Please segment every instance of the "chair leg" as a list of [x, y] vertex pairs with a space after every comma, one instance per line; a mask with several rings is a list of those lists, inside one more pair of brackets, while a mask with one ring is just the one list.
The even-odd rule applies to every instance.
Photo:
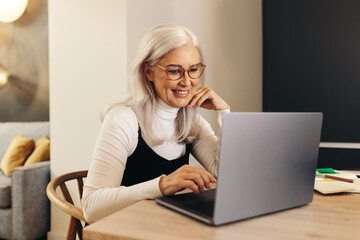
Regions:
[[69, 240], [74, 240], [76, 239], [77, 225], [77, 221], [76, 221], [77, 219], [71, 216], [70, 221], [69, 227], [66, 239]]
[[82, 240], [82, 231], [83, 227], [80, 221], [81, 220], [76, 219], [77, 221], [77, 233], [80, 240]]

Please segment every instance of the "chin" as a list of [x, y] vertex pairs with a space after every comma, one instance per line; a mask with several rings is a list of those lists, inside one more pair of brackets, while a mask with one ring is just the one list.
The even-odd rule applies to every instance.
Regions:
[[163, 100], [168, 106], [176, 108], [182, 108], [187, 107], [187, 106], [190, 102], [192, 98], [192, 97], [188, 96], [185, 98], [177, 98], [167, 99], [167, 101]]
[[184, 101], [186, 102], [181, 102], [171, 103], [170, 107], [171, 106], [177, 108], [181, 108], [186, 107], [189, 103], [189, 101]]
[[180, 104], [172, 104], [171, 106], [175, 108], [182, 108], [187, 106], [188, 105]]

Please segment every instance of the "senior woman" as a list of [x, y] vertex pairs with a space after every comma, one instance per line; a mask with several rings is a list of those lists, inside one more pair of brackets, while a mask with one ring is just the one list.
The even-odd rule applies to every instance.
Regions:
[[[216, 182], [216, 178], [218, 163], [219, 137], [215, 135], [209, 123], [195, 111], [199, 107], [217, 111], [219, 126], [224, 114], [230, 111], [226, 102], [211, 89], [203, 85], [201, 77], [205, 69], [200, 45], [196, 36], [187, 28], [172, 24], [167, 24], [153, 27], [144, 37], [139, 46], [137, 56], [132, 65], [132, 69], [130, 85], [130, 97], [122, 103], [115, 104], [107, 108], [102, 114], [102, 127], [97, 140], [84, 189], [82, 204], [85, 218], [92, 222], [143, 199], [152, 199], [165, 195], [171, 195], [187, 187], [197, 193], [210, 188], [210, 183]], [[190, 152], [200, 162], [205, 169], [188, 165]]]

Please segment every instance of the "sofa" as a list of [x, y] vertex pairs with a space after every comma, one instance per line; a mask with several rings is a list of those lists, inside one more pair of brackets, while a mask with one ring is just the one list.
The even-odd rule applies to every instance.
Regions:
[[[20, 166], [14, 169], [10, 178], [0, 170], [0, 239], [30, 239], [45, 238], [50, 226], [50, 204], [46, 194], [46, 187], [50, 180], [50, 161], [46, 160], [26, 166]], [[15, 136], [21, 135], [27, 138], [31, 138], [35, 141], [39, 139], [43, 136], [50, 138], [49, 122], [0, 122], [0, 162]]]

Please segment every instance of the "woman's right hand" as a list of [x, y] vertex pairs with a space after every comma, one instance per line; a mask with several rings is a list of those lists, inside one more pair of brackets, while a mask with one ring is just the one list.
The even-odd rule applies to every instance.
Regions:
[[160, 190], [163, 195], [172, 195], [179, 191], [184, 190], [182, 189], [188, 188], [192, 190], [193, 192], [198, 193], [205, 191], [205, 188], [209, 189], [211, 188], [210, 183], [216, 183], [216, 180], [212, 174], [205, 170], [205, 169], [188, 165], [184, 165], [172, 173], [166, 176], [160, 178], [159, 185]]

